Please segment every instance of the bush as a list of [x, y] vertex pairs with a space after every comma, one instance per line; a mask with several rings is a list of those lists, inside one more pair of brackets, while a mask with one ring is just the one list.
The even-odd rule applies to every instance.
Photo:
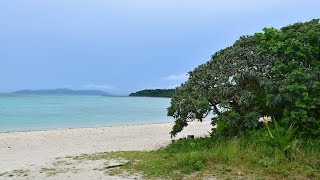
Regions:
[[269, 28], [264, 29], [264, 33], [259, 33], [255, 34], [255, 39], [260, 42], [259, 45], [259, 49], [275, 57], [276, 59], [270, 74], [273, 80], [269, 85], [268, 96], [266, 103], [271, 106], [281, 109], [281, 123], [286, 125], [295, 124], [298, 128], [300, 135], [307, 137], [320, 137], [320, 100], [319, 96], [320, 92], [320, 26], [318, 18], [305, 23], [297, 23], [293, 25], [281, 28], [280, 30]]

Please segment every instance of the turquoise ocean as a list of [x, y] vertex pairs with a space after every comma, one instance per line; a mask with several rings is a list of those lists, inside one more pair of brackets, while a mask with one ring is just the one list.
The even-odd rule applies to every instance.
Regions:
[[167, 116], [167, 108], [170, 104], [170, 98], [164, 98], [132, 97], [118, 97], [96, 96], [74, 95], [34, 95], [0, 94], [0, 132], [38, 130], [59, 129], [68, 128], [91, 127], [125, 125], [171, 122], [174, 120]]

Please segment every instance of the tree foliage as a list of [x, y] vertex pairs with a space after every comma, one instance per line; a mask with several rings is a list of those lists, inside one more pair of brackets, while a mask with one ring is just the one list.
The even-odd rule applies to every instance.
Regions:
[[263, 106], [261, 103], [265, 98], [264, 93], [266, 84], [270, 84], [268, 75], [271, 71], [271, 66], [275, 59], [267, 55], [257, 48], [258, 44], [252, 36], [243, 36], [231, 46], [216, 53], [212, 57], [212, 59], [205, 64], [199, 66], [194, 71], [190, 72], [190, 76], [188, 81], [177, 88], [171, 102], [171, 105], [168, 110], [168, 115], [172, 116], [176, 119], [172, 134], [173, 135], [182, 130], [187, 124], [187, 122], [197, 119], [201, 121], [205, 117], [211, 112], [218, 116], [213, 118], [213, 124], [220, 122], [222, 126], [226, 126], [226, 129], [233, 129], [232, 132], [228, 132], [229, 135], [248, 128], [254, 128], [258, 126], [256, 120], [262, 114], [266, 113], [268, 108], [257, 109], [256, 107]]
[[254, 129], [259, 127], [258, 118], [264, 115], [270, 115], [277, 119], [281, 119], [281, 123], [287, 125], [296, 124], [301, 132], [311, 131], [303, 135], [319, 136], [320, 132], [319, 115], [319, 62], [320, 58], [319, 55], [320, 29], [318, 20], [313, 20], [306, 23], [299, 23], [285, 27], [279, 30], [271, 28], [264, 29], [263, 33], [258, 33], [253, 36], [243, 36], [231, 46], [219, 51], [212, 56], [211, 60], [206, 63], [201, 65], [189, 73], [190, 76], [187, 82], [176, 88], [176, 91], [171, 101], [171, 105], [168, 109], [168, 115], [175, 117], [175, 124], [171, 132], [173, 136], [182, 130], [187, 125], [189, 121], [198, 120], [200, 121], [209, 114], [213, 114], [212, 125], [219, 125], [215, 131], [224, 135], [233, 136], [250, 129]]
[[297, 23], [293, 25], [281, 28], [280, 30], [269, 28], [264, 29], [264, 33], [257, 33], [254, 38], [261, 43], [259, 43], [259, 48], [265, 52], [277, 58], [272, 69], [272, 74], [273, 78], [272, 85], [273, 89], [269, 89], [268, 93], [267, 104], [278, 108], [282, 110], [282, 123], [287, 124], [295, 124], [298, 128], [301, 134], [305, 136], [320, 136], [320, 26], [318, 18], [305, 23]]

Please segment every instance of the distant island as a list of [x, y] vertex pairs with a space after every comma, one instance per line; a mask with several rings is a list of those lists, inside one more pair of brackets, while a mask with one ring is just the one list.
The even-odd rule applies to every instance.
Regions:
[[112, 96], [112, 95], [103, 91], [97, 90], [75, 90], [67, 89], [63, 88], [65, 89], [56, 89], [38, 90], [22, 90], [14, 92], [12, 93], [15, 94], [31, 94], [48, 95], [99, 95], [108, 96]]
[[128, 96], [148, 97], [164, 97], [171, 98], [173, 95], [175, 90], [173, 89], [146, 89], [144, 90], [133, 93], [132, 93]]

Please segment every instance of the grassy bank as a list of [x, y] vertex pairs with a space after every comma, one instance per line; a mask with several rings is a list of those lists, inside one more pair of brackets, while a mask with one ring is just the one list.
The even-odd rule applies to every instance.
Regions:
[[146, 179], [161, 178], [172, 178], [176, 179], [185, 178], [191, 178], [189, 179], [210, 177], [223, 178], [235, 178], [242, 177], [258, 179], [282, 178], [297, 179], [320, 178], [320, 140], [298, 140], [290, 150], [290, 154], [285, 154], [279, 151], [265, 142], [259, 140], [259, 136], [254, 134], [230, 139], [220, 138], [202, 138], [191, 140], [179, 140], [164, 148], [156, 151], [142, 152], [136, 151], [122, 152], [100, 153], [75, 157], [76, 160], [87, 160], [116, 159], [129, 160], [130, 163], [118, 168], [107, 168], [102, 169], [108, 174], [135, 173], [141, 173]]

